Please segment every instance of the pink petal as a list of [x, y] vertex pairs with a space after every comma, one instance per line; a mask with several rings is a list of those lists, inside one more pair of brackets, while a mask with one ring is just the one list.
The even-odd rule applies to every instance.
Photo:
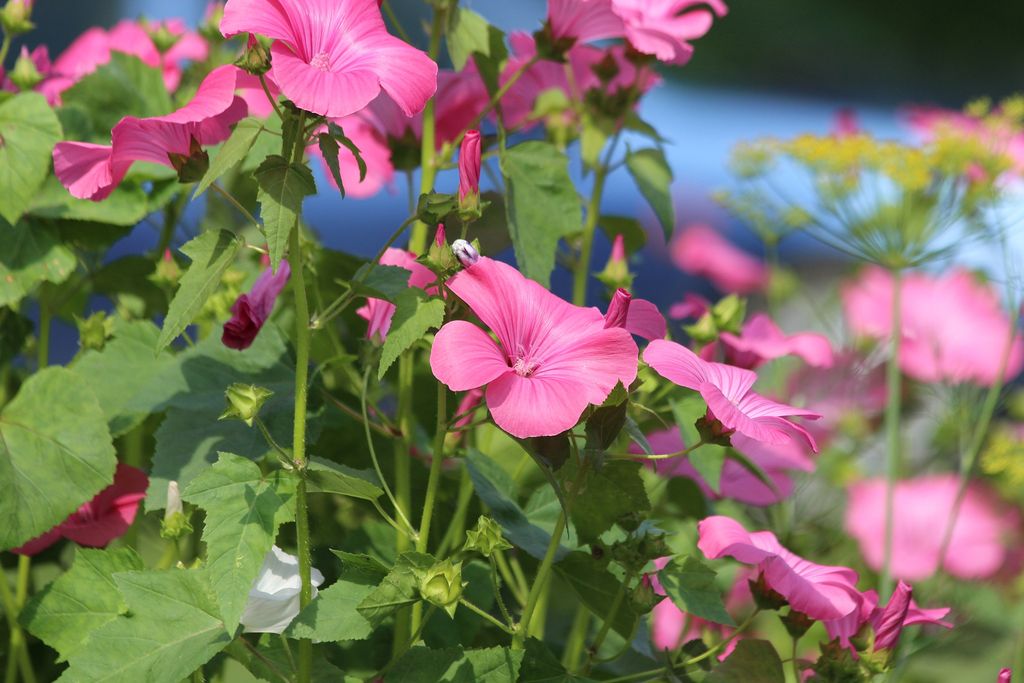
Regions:
[[554, 38], [574, 38], [581, 44], [605, 39], [621, 37], [625, 34], [622, 21], [612, 10], [611, 0], [548, 0], [548, 17]]
[[447, 323], [438, 331], [431, 349], [430, 358], [431, 369], [435, 377], [454, 391], [466, 391], [487, 385], [510, 371], [507, 361], [495, 342], [481, 329], [469, 322], [456, 320]]
[[486, 402], [496, 424], [508, 433], [520, 438], [539, 436], [553, 436], [572, 428], [578, 421], [583, 412], [591, 402], [586, 396], [590, 388], [585, 380], [574, 380], [567, 378], [522, 377], [514, 372], [508, 372], [489, 384], [486, 391]]
[[119, 168], [116, 176], [112, 164], [112, 146], [78, 142], [58, 142], [53, 153], [55, 175], [74, 197], [81, 199], [101, 200], [107, 197], [121, 181], [127, 168]]
[[654, 646], [659, 650], [673, 650], [679, 646], [683, 633], [687, 615], [679, 609], [671, 600], [666, 598], [657, 604], [651, 612], [651, 635]]
[[648, 340], [664, 339], [667, 334], [667, 323], [655, 304], [646, 300], [634, 298], [630, 303], [626, 323], [626, 329], [631, 333]]
[[50, 530], [18, 547], [11, 550], [12, 553], [31, 557], [38, 554], [48, 548], [61, 539], [63, 528], [60, 524]]
[[707, 278], [718, 288], [724, 291], [742, 294], [760, 290], [767, 285], [769, 276], [768, 270], [760, 260], [735, 247], [710, 226], [698, 224], [688, 227], [680, 232], [670, 245], [670, 254], [677, 267], [690, 274]]
[[102, 547], [124, 534], [133, 522], [148, 485], [148, 478], [142, 470], [119, 463], [112, 484], [70, 516], [62, 526], [62, 535], [78, 544], [94, 547]]

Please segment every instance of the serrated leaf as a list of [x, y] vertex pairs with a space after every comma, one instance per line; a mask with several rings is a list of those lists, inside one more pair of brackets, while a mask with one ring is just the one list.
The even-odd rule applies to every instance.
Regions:
[[345, 191], [344, 182], [341, 173], [339, 162], [340, 145], [334, 137], [328, 133], [321, 133], [317, 136], [318, 140], [318, 146], [325, 163], [342, 197], [345, 198]]
[[458, 647], [435, 650], [424, 647], [414, 647], [404, 654], [396, 663], [384, 679], [386, 683], [491, 683], [510, 683], [516, 681], [524, 655], [524, 651], [498, 647], [474, 650], [464, 650]]
[[720, 664], [703, 680], [707, 683], [785, 683], [786, 679], [780, 657], [772, 644], [766, 640], [740, 639], [734, 650], [725, 661]]
[[408, 552], [400, 555], [393, 569], [357, 604], [357, 611], [375, 628], [397, 610], [417, 602], [421, 599], [419, 593], [419, 573], [429, 569], [437, 562], [432, 556], [422, 553]]
[[232, 264], [243, 242], [229, 231], [221, 230], [217, 232], [210, 231], [201, 234], [181, 247], [181, 251], [191, 260], [191, 264], [181, 279], [179, 287], [171, 303], [155, 350], [160, 351], [181, 334], [200, 311], [208, 299], [220, 285], [223, 274]]
[[63, 137], [59, 120], [42, 95], [32, 92], [24, 92], [0, 103], [0, 216], [13, 225], [27, 211], [33, 200], [35, 194], [46, 178], [50, 168], [52, 152], [56, 143]]
[[[273, 634], [265, 634], [256, 645], [257, 655], [243, 646], [232, 650], [231, 655], [243, 664], [254, 677], [267, 683], [281, 683], [283, 678], [287, 681], [298, 680], [297, 661], [291, 644], [285, 639]], [[314, 648], [311, 676], [311, 683], [363, 683], [360, 679], [350, 677], [327, 660], [323, 648]]]
[[582, 216], [580, 200], [568, 171], [568, 158], [551, 143], [540, 141], [528, 141], [507, 149], [501, 156], [501, 168], [507, 184], [507, 219], [518, 265], [523, 274], [547, 287], [555, 264], [555, 256], [559, 238], [580, 232], [582, 228]]
[[[630, 461], [614, 460], [608, 462], [599, 470], [590, 472], [571, 510], [572, 520], [581, 542], [588, 543], [596, 540], [616, 523], [626, 518], [650, 510], [650, 504], [639, 472], [642, 464]], [[571, 460], [563, 469], [564, 481], [575, 481], [577, 465]]]
[[[600, 619], [608, 617], [609, 610], [623, 583], [597, 561], [588, 554], [581, 552], [572, 552], [554, 565], [555, 572], [568, 583], [584, 605]], [[611, 620], [612, 628], [627, 640], [631, 639], [639, 618], [632, 608], [628, 599], [624, 599]]]
[[706, 620], [729, 626], [735, 626], [735, 622], [725, 609], [721, 592], [715, 580], [716, 573], [694, 557], [690, 556], [684, 558], [676, 558], [660, 571], [658, 576], [667, 594], [678, 608], [687, 613]]
[[346, 466], [316, 457], [310, 457], [307, 470], [311, 492], [333, 493], [350, 497], [372, 501], [376, 500], [384, 494], [375, 475], [370, 471], [362, 471], [353, 469]]
[[630, 151], [626, 157], [626, 166], [636, 183], [640, 191], [654, 211], [662, 227], [666, 240], [670, 238], [675, 226], [675, 212], [671, 194], [672, 172], [663, 154], [659, 149], [650, 148], [637, 151]]
[[78, 651], [69, 658], [70, 668], [58, 679], [64, 683], [178, 683], [226, 647], [232, 638], [219, 617], [216, 602], [204, 572], [193, 570], [175, 570], [116, 573], [114, 579], [128, 606], [128, 612], [99, 628], [91, 636], [88, 647]]
[[74, 253], [62, 244], [51, 229], [28, 220], [20, 221], [12, 227], [0, 219], [0, 306], [14, 306], [26, 296], [41, 282], [46, 281], [58, 284], [63, 282], [75, 271], [76, 261]]
[[393, 302], [396, 297], [408, 288], [408, 284], [412, 273], [408, 269], [398, 266], [365, 264], [357, 270], [352, 279], [352, 287], [354, 292], [360, 295], [384, 299]]
[[386, 576], [389, 570], [384, 564], [369, 555], [331, 549], [331, 552], [341, 560], [343, 574], [350, 580], [360, 583], [370, 583], [376, 585]]
[[249, 592], [273, 543], [280, 525], [294, 519], [295, 478], [280, 469], [265, 476], [256, 464], [240, 456], [222, 452], [217, 463], [194, 479], [181, 494], [183, 499], [204, 509], [206, 513], [202, 538], [206, 545], [206, 568], [211, 586], [217, 598], [221, 616], [229, 633], [234, 631], [245, 608]]
[[369, 637], [373, 630], [373, 626], [357, 609], [361, 602], [374, 591], [376, 586], [348, 581], [343, 578], [322, 591], [291, 623], [284, 635], [293, 638], [310, 638], [314, 643], [360, 640]]
[[589, 450], [602, 451], [606, 449], [612, 444], [624, 427], [627, 409], [627, 400], [615, 405], [609, 405], [597, 408], [585, 422], [585, 431], [587, 439], [585, 448]]
[[317, 193], [315, 183], [310, 167], [298, 162], [292, 163], [278, 155], [270, 155], [254, 172], [258, 185], [257, 198], [261, 207], [260, 217], [263, 223], [264, 234], [267, 239], [272, 266], [275, 272], [285, 252], [292, 229], [297, 229], [298, 219], [301, 214], [304, 197]]
[[490, 25], [482, 16], [469, 9], [458, 7], [452, 13], [446, 37], [449, 55], [456, 71], [462, 71], [470, 57], [475, 53], [490, 57]]
[[431, 328], [439, 328], [444, 322], [445, 304], [442, 299], [429, 297], [424, 291], [417, 288], [409, 288], [395, 297], [395, 310], [389, 331], [382, 349], [378, 372], [378, 379], [383, 378], [389, 368], [400, 355], [423, 337]]
[[68, 658], [87, 644], [90, 634], [122, 613], [125, 607], [123, 599], [112, 578], [115, 573], [143, 569], [142, 559], [130, 548], [99, 550], [79, 548], [71, 568], [34, 596], [26, 605], [20, 617], [20, 623], [30, 632], [58, 652], [62, 660]]
[[143, 118], [164, 115], [171, 111], [173, 107], [160, 69], [147, 66], [136, 56], [115, 51], [110, 54], [110, 61], [83, 78], [61, 95], [63, 106], [77, 106], [88, 113], [97, 141], [109, 144], [110, 131], [125, 115]]
[[193, 198], [200, 196], [218, 179], [237, 165], [246, 157], [264, 128], [261, 120], [252, 117], [248, 117], [240, 121], [216, 154], [211, 160], [209, 167], [203, 178], [199, 181], [193, 194]]
[[0, 517], [4, 522], [0, 527], [0, 551], [19, 546], [54, 527], [113, 481], [116, 463], [115, 452], [103, 413], [87, 383], [67, 368], [51, 367], [36, 373], [23, 384], [14, 398], [0, 413]]

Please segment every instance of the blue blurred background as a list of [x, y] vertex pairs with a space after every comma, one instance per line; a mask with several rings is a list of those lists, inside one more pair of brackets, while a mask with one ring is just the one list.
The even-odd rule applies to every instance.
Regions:
[[[727, 164], [731, 148], [740, 141], [768, 135], [784, 137], [801, 132], [828, 132], [839, 109], [854, 108], [864, 128], [882, 137], [907, 137], [898, 112], [903, 105], [929, 103], [958, 108], [968, 100], [985, 95], [996, 99], [1024, 88], [1024, 44], [1019, 37], [1024, 24], [1024, 2], [988, 2], [981, 12], [954, 0], [906, 0], [896, 3], [879, 0], [787, 0], [783, 2], [731, 0], [730, 13], [696, 44], [696, 55], [687, 67], [664, 71], [665, 82], [646, 97], [641, 114], [669, 139], [668, 156], [674, 171], [678, 226], [699, 222], [711, 223], [749, 251], [759, 251], [754, 236], [712, 201], [710, 194], [731, 184]], [[27, 37], [28, 45], [45, 42], [55, 56], [83, 29], [95, 24], [109, 26], [122, 17], [182, 18], [194, 26], [202, 19], [206, 0], [100, 0], [37, 0], [35, 18], [40, 28]], [[370, 257], [387, 234], [407, 215], [403, 177], [392, 191], [368, 200], [342, 200], [329, 191], [307, 201], [307, 220], [329, 246]], [[681, 273], [670, 264], [661, 233], [625, 171], [620, 169], [609, 179], [602, 213], [639, 216], [648, 227], [648, 246], [637, 260], [636, 293], [666, 305], [680, 299], [685, 291], [709, 292], [708, 286]], [[466, 4], [506, 31], [538, 29], [545, 13], [545, 0], [470, 0]], [[839, 257], [809, 241], [797, 239], [783, 244], [783, 259], [794, 265], [820, 265]], [[114, 248], [111, 258], [153, 247], [157, 239], [156, 228], [143, 224]], [[391, 0], [408, 30], [422, 25], [429, 9], [423, 0]], [[73, 355], [76, 345], [72, 329], [58, 326], [52, 359], [59, 363]], [[199, 210], [189, 212], [174, 244], [182, 244], [198, 229]], [[994, 266], [1002, 260], [981, 251], [965, 257], [974, 264]], [[594, 264], [599, 271], [610, 246], [599, 237]], [[556, 273], [553, 285], [562, 295], [569, 292], [568, 274]], [[440, 189], [454, 190], [456, 179], [451, 172], [439, 178]], [[600, 287], [595, 281], [591, 299], [598, 304]], [[588, 185], [577, 173], [582, 192]]]

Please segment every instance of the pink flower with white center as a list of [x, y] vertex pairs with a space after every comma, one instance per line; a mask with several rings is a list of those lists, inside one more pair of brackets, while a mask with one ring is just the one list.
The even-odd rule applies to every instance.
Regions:
[[679, 65], [685, 64], [693, 54], [693, 48], [689, 41], [702, 37], [710, 30], [716, 16], [720, 18], [729, 12], [722, 0], [610, 0], [614, 13], [622, 19], [626, 37], [634, 48], [640, 52], [654, 56], [663, 62]]
[[755, 369], [767, 361], [790, 355], [798, 356], [811, 366], [819, 368], [830, 368], [834, 362], [834, 356], [831, 344], [826, 336], [815, 333], [798, 333], [787, 337], [767, 314], [758, 313], [745, 322], [740, 335], [724, 331], [719, 337], [726, 350], [726, 357], [730, 364], [751, 369]]
[[458, 162], [459, 176], [459, 197], [460, 203], [466, 201], [467, 197], [479, 195], [479, 187], [481, 164], [481, 138], [479, 130], [469, 130], [465, 135], [461, 144]]
[[[939, 277], [923, 273], [911, 273], [902, 278], [900, 286], [901, 312], [901, 330], [900, 367], [908, 376], [923, 382], [970, 382], [984, 386], [991, 386], [999, 377], [1004, 356], [1016, 323], [1003, 309], [997, 292], [989, 285], [978, 281], [970, 271], [958, 269]], [[856, 334], [881, 339], [891, 337], [891, 305], [893, 294], [893, 281], [889, 272], [877, 266], [864, 269], [857, 280], [842, 287], [842, 296], [847, 322]], [[1019, 374], [1024, 364], [1024, 341], [1016, 333], [1009, 352], [1004, 380], [1009, 381]], [[936, 315], [935, 302], [942, 302], [941, 314]]]
[[103, 547], [124, 534], [134, 521], [139, 505], [145, 496], [148, 485], [148, 478], [142, 470], [119, 463], [115, 471], [113, 482], [56, 527], [11, 552], [31, 556], [43, 551], [62, 537], [86, 547]]
[[605, 327], [623, 327], [632, 334], [648, 340], [663, 339], [667, 334], [667, 323], [654, 303], [646, 300], [633, 298], [627, 290], [620, 288], [614, 294], [605, 316]]
[[588, 405], [602, 403], [619, 382], [628, 387], [636, 377], [638, 349], [629, 332], [619, 327], [605, 327], [605, 317], [595, 308], [577, 307], [563, 300], [508, 265], [483, 257], [450, 279], [446, 285], [498, 336], [497, 344], [483, 329], [465, 320], [447, 322], [436, 335], [430, 358], [433, 375], [455, 392], [486, 386], [485, 400], [496, 424], [507, 432], [521, 438], [556, 435], [574, 426]]
[[[950, 521], [959, 484], [958, 478], [952, 474], [939, 474], [898, 482], [895, 488], [893, 506], [894, 531], [890, 567], [893, 576], [908, 581], [922, 580], [933, 576], [939, 569], [941, 547]], [[967, 490], [951, 533], [942, 568], [951, 575], [965, 579], [980, 579], [992, 576], [1001, 569], [1018, 534], [1019, 516], [1013, 511], [1000, 505], [994, 493], [980, 483], [972, 483]], [[886, 481], [880, 478], [862, 481], [850, 487], [845, 520], [846, 531], [858, 541], [866, 565], [876, 571], [881, 569], [884, 557]]]
[[246, 103], [235, 95], [237, 68], [229, 64], [217, 68], [204, 79], [196, 94], [187, 105], [168, 115], [143, 119], [124, 117], [112, 130], [110, 146], [80, 142], [58, 142], [53, 153], [55, 174], [74, 197], [99, 201], [104, 199], [120, 184], [133, 162], [146, 161], [174, 168], [171, 155], [191, 156], [197, 145], [203, 146], [216, 144], [230, 137], [231, 126], [246, 115]]
[[840, 639], [840, 644], [853, 650], [851, 639], [859, 633], [864, 626], [870, 625], [875, 634], [874, 651], [880, 651], [894, 648], [903, 629], [912, 625], [925, 624], [937, 625], [946, 628], [952, 628], [952, 624], [942, 619], [950, 612], [949, 608], [921, 609], [912, 599], [912, 591], [909, 585], [900, 580], [888, 604], [883, 608], [879, 604], [877, 591], [871, 590], [861, 593], [861, 603], [859, 608], [841, 619], [824, 621], [824, 625], [831, 639]]
[[710, 412], [725, 428], [766, 444], [781, 445], [788, 443], [796, 435], [802, 436], [816, 453], [817, 446], [811, 434], [803, 427], [785, 418], [794, 417], [817, 419], [821, 417], [818, 413], [778, 403], [750, 390], [758, 377], [752, 371], [723, 364], [704, 361], [691, 350], [677, 343], [664, 340], [655, 340], [649, 344], [643, 355], [644, 360], [658, 373], [676, 384], [699, 392], [707, 404]]
[[729, 556], [745, 564], [754, 565], [760, 572], [769, 588], [783, 596], [795, 610], [817, 620], [829, 620], [842, 618], [860, 608], [860, 594], [856, 587], [858, 576], [852, 568], [818, 565], [796, 555], [782, 546], [774, 534], [768, 531], [748, 532], [735, 520], [722, 516], [711, 516], [698, 523], [698, 547], [710, 560]]
[[269, 267], [261, 273], [249, 293], [240, 295], [231, 308], [232, 318], [223, 326], [222, 342], [225, 346], [238, 350], [243, 350], [249, 347], [253, 342], [272, 312], [276, 300], [287, 284], [291, 272], [289, 263], [283, 258], [275, 274]]
[[[768, 506], [776, 503], [792, 495], [793, 482], [789, 474], [794, 471], [814, 471], [814, 463], [808, 455], [806, 447], [800, 442], [794, 441], [781, 445], [767, 445], [736, 433], [732, 438], [732, 447], [747, 457], [765, 473], [774, 485], [774, 489], [766, 484], [735, 460], [727, 459], [723, 465], [717, 493], [713, 490], [685, 456], [653, 461], [655, 470], [664, 477], [686, 477], [694, 481], [709, 500], [729, 499], [755, 506]], [[672, 428], [655, 432], [647, 435], [650, 446], [655, 453], [677, 453], [686, 447], [678, 428]], [[640, 456], [642, 450], [634, 445], [629, 449]]]
[[378, 3], [373, 0], [227, 0], [220, 30], [225, 37], [249, 32], [272, 38], [271, 54], [275, 78], [285, 95], [302, 109], [331, 118], [347, 116], [364, 108], [384, 90], [408, 116], [420, 112], [437, 88], [437, 65], [423, 52], [390, 35], [385, 26]]
[[[366, 304], [358, 309], [355, 313], [368, 321], [367, 338], [383, 343], [386, 339], [396, 309], [395, 305], [385, 300], [373, 298], [368, 298]], [[437, 278], [435, 274], [424, 265], [416, 261], [416, 256], [406, 250], [395, 248], [388, 248], [380, 259], [380, 265], [397, 266], [409, 271], [408, 286], [424, 289]]]
[[683, 229], [670, 245], [670, 256], [677, 267], [692, 275], [707, 278], [716, 288], [729, 293], [745, 294], [762, 290], [768, 283], [769, 271], [760, 260], [739, 249], [722, 237], [718, 231], [706, 225], [696, 224]]

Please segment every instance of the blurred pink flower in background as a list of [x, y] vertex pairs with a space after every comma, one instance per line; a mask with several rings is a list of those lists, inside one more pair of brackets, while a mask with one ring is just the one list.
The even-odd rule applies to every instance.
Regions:
[[[367, 303], [355, 312], [368, 321], [366, 338], [383, 343], [386, 339], [396, 309], [395, 305], [383, 299], [367, 298]], [[437, 278], [429, 268], [416, 261], [416, 256], [410, 252], [400, 248], [387, 248], [379, 261], [381, 265], [402, 267], [409, 272], [408, 286], [424, 289]]]
[[805, 361], [808, 365], [819, 368], [830, 368], [834, 361], [832, 346], [828, 338], [821, 334], [808, 332], [786, 335], [766, 313], [756, 313], [743, 324], [740, 336], [729, 332], [721, 332], [720, 339], [726, 350], [726, 359], [729, 364], [750, 369], [754, 369], [768, 361], [785, 356], [794, 355]]
[[268, 266], [258, 277], [248, 293], [240, 295], [231, 308], [232, 317], [224, 325], [222, 335], [222, 343], [231, 349], [244, 350], [251, 345], [273, 310], [276, 300], [286, 285], [291, 273], [290, 265], [287, 260], [281, 259], [276, 275]]
[[851, 137], [862, 132], [856, 112], [850, 108], [843, 108], [836, 112], [833, 128], [833, 134], [837, 137]]
[[692, 275], [707, 278], [716, 288], [729, 293], [746, 294], [761, 290], [768, 284], [769, 272], [765, 265], [757, 258], [737, 248], [712, 227], [702, 224], [694, 224], [683, 229], [672, 241], [669, 247], [672, 260], [678, 268]]
[[623, 20], [626, 37], [634, 48], [640, 52], [657, 57], [660, 61], [676, 65], [686, 64], [692, 56], [694, 49], [688, 42], [704, 36], [710, 29], [716, 16], [721, 18], [727, 14], [729, 8], [720, 0], [611, 0], [614, 12]]
[[139, 505], [145, 496], [148, 485], [148, 478], [144, 471], [118, 462], [112, 484], [100, 492], [91, 500], [83, 505], [63, 522], [47, 532], [11, 552], [31, 556], [43, 551], [62, 537], [87, 547], [103, 547], [124, 534], [134, 521]]
[[677, 343], [664, 340], [655, 340], [644, 350], [643, 359], [658, 373], [676, 384], [699, 392], [707, 404], [710, 413], [728, 429], [766, 444], [782, 445], [792, 440], [795, 435], [802, 436], [815, 452], [818, 448], [813, 438], [805, 428], [785, 418], [794, 417], [817, 419], [821, 416], [814, 412], [775, 402], [751, 390], [758, 376], [752, 371], [723, 364], [704, 361], [691, 350]]
[[638, 349], [629, 332], [619, 327], [605, 327], [605, 317], [595, 308], [578, 307], [568, 303], [506, 264], [484, 257], [448, 280], [447, 285], [497, 336], [498, 344], [477, 325], [463, 320], [449, 321], [437, 332], [429, 359], [434, 376], [455, 392], [486, 386], [486, 402], [496, 424], [507, 432], [520, 438], [554, 435], [573, 427], [588, 405], [602, 403], [619, 382], [628, 387], [636, 377]]
[[1012, 165], [1008, 174], [1019, 178], [1024, 175], [1024, 133], [1012, 126], [1001, 126], [995, 123], [970, 116], [961, 111], [944, 109], [936, 107], [909, 107], [904, 114], [912, 130], [926, 140], [932, 140], [941, 135], [951, 135], [974, 139], [984, 144], [990, 151], [1007, 155]]
[[[1015, 322], [1006, 313], [995, 290], [989, 285], [978, 281], [970, 271], [956, 269], [938, 277], [923, 273], [909, 273], [901, 281], [901, 334], [900, 367], [909, 376], [922, 382], [970, 382], [987, 386], [996, 382]], [[891, 309], [893, 281], [888, 271], [878, 267], [868, 267], [854, 281], [842, 287], [842, 298], [848, 324], [856, 334], [885, 340], [891, 336]], [[1018, 334], [1012, 345], [1004, 379], [1009, 380], [1019, 374], [1024, 363], [1024, 342]]]
[[599, 40], [622, 37], [624, 33], [624, 27], [621, 18], [613, 11], [611, 0], [548, 0], [548, 19], [552, 35], [556, 40], [569, 39], [581, 43], [587, 43]]
[[[958, 490], [958, 478], [952, 474], [938, 474], [898, 482], [895, 488], [893, 507], [894, 526], [891, 571], [893, 576], [908, 581], [927, 579], [938, 571], [940, 550]], [[972, 483], [968, 488], [954, 526], [942, 568], [953, 576], [966, 579], [989, 578], [1000, 570], [1016, 537], [1019, 521], [1016, 512], [1002, 506], [993, 492], [980, 483]], [[882, 569], [884, 554], [886, 481], [880, 478], [862, 481], [850, 487], [845, 522], [846, 531], [858, 541], [865, 563], [875, 571]]]
[[[347, 197], [358, 198], [367, 198], [375, 195], [382, 189], [391, 185], [394, 177], [394, 169], [391, 162], [391, 150], [385, 138], [373, 124], [360, 114], [356, 114], [332, 120], [358, 148], [367, 170], [364, 178], [360, 179], [359, 166], [354, 154], [345, 145], [341, 145], [338, 151], [338, 166]], [[318, 144], [315, 143], [306, 148], [311, 157], [320, 159], [323, 166], [326, 179], [331, 186], [337, 188], [337, 184]]]

